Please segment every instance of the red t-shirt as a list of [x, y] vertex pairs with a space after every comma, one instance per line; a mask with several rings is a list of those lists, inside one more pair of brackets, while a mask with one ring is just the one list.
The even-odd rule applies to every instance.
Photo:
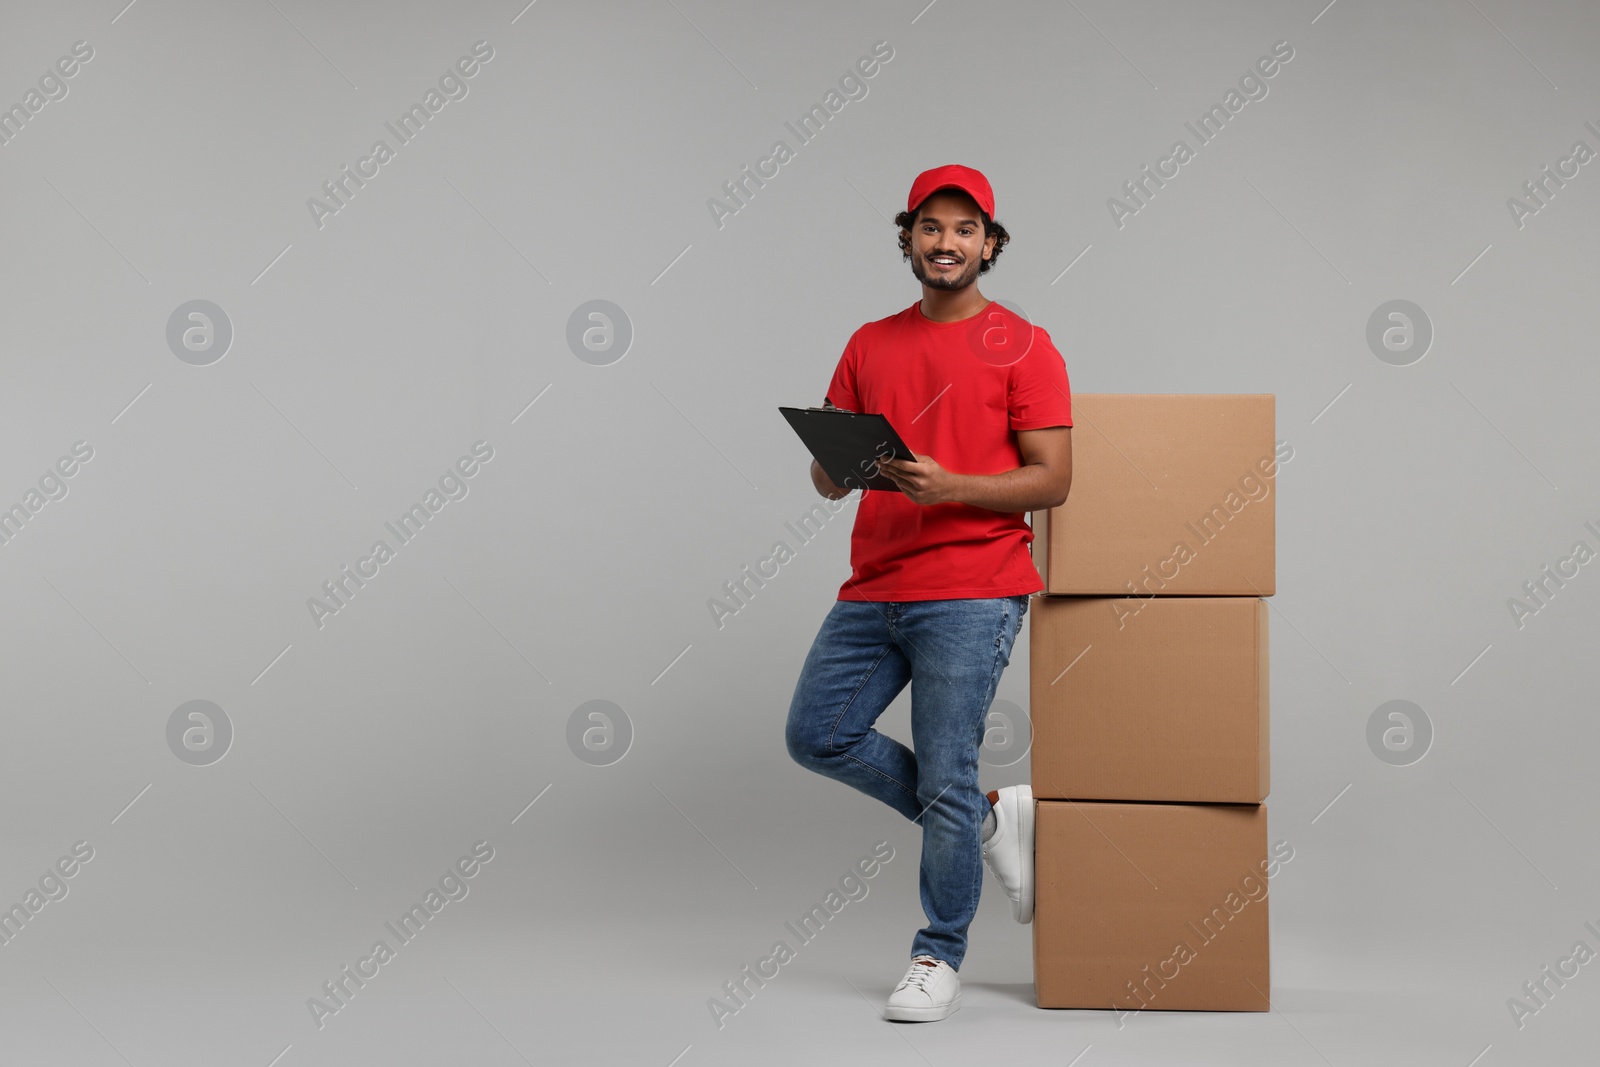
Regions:
[[[918, 302], [898, 314], [861, 326], [849, 339], [826, 394], [835, 406], [858, 412], [883, 413], [915, 454], [930, 456], [947, 469], [964, 474], [995, 475], [1024, 465], [1014, 431], [1072, 425], [1069, 381], [1063, 359], [1046, 332], [994, 301], [972, 318], [948, 323], [928, 320]], [[840, 589], [839, 600], [890, 601], [1002, 597], [1040, 592], [1044, 587], [1028, 549], [1034, 537], [1025, 512], [1003, 513], [959, 502], [920, 506], [898, 491], [865, 490], [858, 504], [851, 541], [852, 574]]]

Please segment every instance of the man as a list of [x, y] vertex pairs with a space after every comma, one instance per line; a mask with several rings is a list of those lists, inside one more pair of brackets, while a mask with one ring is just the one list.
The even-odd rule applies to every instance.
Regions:
[[[851, 570], [804, 663], [785, 725], [788, 751], [797, 762], [885, 802], [923, 828], [919, 893], [928, 924], [914, 935], [911, 966], [888, 1000], [886, 1019], [930, 1022], [950, 1015], [960, 1004], [959, 970], [982, 887], [981, 860], [1003, 885], [1017, 922], [1031, 922], [1033, 907], [1033, 800], [1027, 785], [983, 793], [978, 790], [978, 758], [988, 710], [1032, 594], [1044, 588], [1029, 554], [1032, 532], [1024, 513], [1063, 504], [1071, 486], [1070, 389], [1063, 359], [1044, 330], [981, 295], [976, 279], [991, 269], [1010, 236], [994, 218], [994, 195], [984, 175], [964, 166], [940, 166], [917, 176], [898, 224], [900, 246], [922, 288], [921, 300], [895, 315], [863, 326], [850, 338], [828, 388], [826, 403], [851, 411], [884, 413], [915, 456], [877, 464], [902, 491], [863, 490], [852, 534]], [[872, 728], [878, 717], [908, 683], [912, 686], [912, 749]], [[813, 461], [810, 476], [819, 493], [833, 500], [847, 494]]]

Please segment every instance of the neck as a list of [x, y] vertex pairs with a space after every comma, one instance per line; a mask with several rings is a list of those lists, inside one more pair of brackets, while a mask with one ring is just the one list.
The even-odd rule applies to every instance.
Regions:
[[922, 314], [932, 321], [947, 322], [969, 318], [979, 313], [989, 302], [979, 290], [975, 283], [960, 290], [954, 291], [931, 288], [924, 284], [921, 308]]

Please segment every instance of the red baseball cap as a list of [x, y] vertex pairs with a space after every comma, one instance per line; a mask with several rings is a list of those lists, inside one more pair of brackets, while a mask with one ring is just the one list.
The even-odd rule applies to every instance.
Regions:
[[945, 165], [921, 172], [913, 182], [908, 199], [907, 211], [915, 213], [919, 205], [931, 194], [941, 189], [952, 188], [960, 190], [971, 196], [991, 220], [995, 217], [993, 193], [990, 184], [984, 175], [975, 169], [959, 165]]

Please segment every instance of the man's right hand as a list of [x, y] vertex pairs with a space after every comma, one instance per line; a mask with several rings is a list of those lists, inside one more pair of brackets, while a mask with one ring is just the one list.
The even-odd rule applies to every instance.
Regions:
[[836, 485], [815, 459], [813, 459], [810, 470], [813, 484], [819, 494], [831, 500], [836, 500], [848, 495], [851, 490], [845, 489]]

